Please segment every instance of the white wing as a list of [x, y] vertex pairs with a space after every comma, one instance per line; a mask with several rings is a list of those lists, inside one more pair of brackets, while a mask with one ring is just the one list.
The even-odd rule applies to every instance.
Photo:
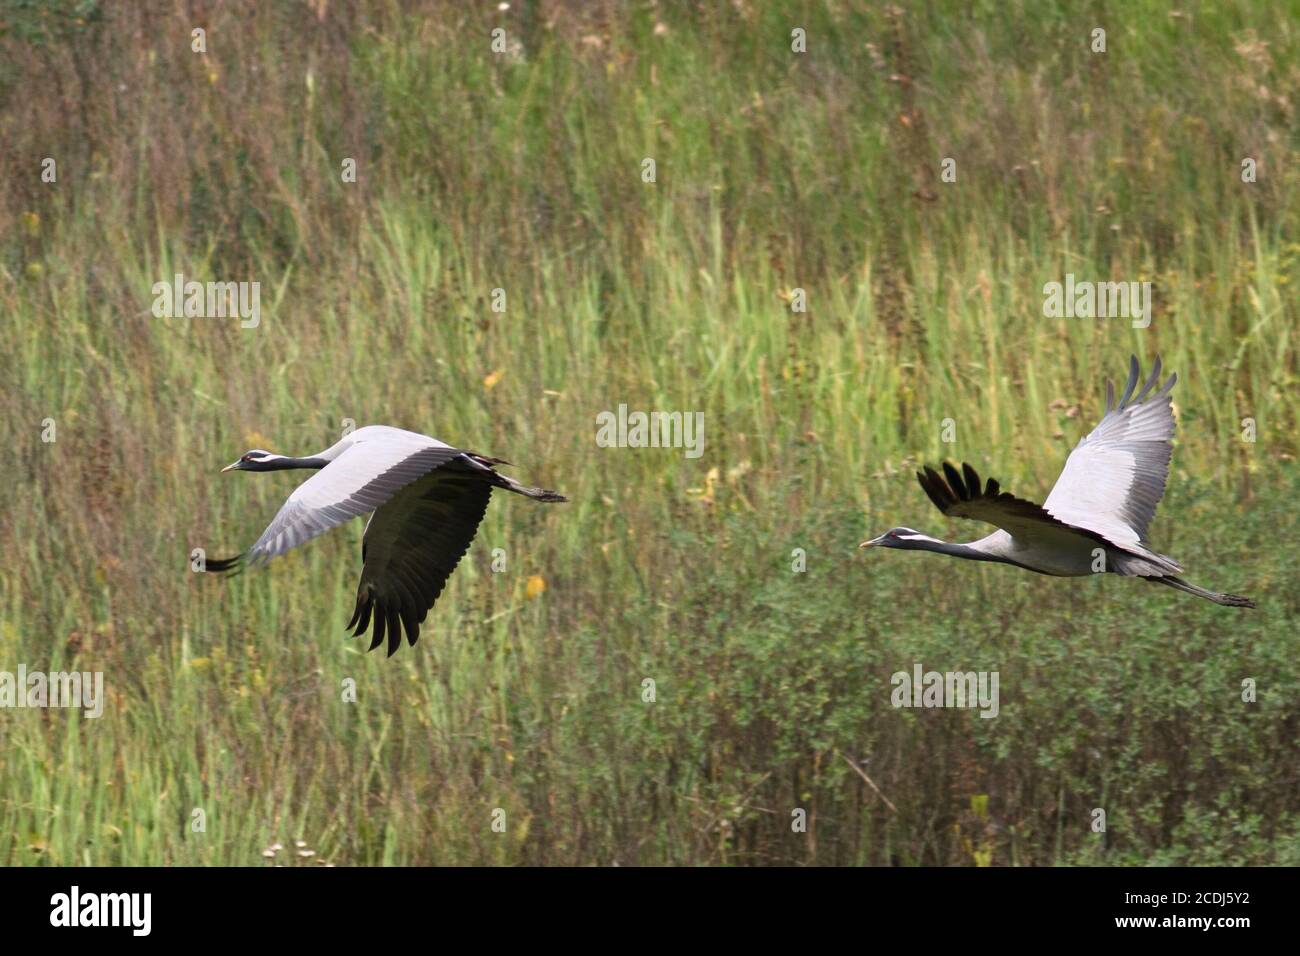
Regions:
[[1157, 356], [1150, 376], [1134, 398], [1139, 372], [1136, 356], [1131, 357], [1128, 383], [1117, 407], [1114, 402], [1114, 386], [1107, 380], [1107, 411], [1099, 423], [1072, 451], [1057, 481], [1042, 508], [1060, 521], [1096, 533], [1118, 547], [1144, 552], [1147, 529], [1165, 490], [1172, 447], [1170, 443], [1175, 427], [1169, 394], [1177, 378], [1172, 374], [1161, 389], [1147, 397], [1160, 378], [1161, 362]]

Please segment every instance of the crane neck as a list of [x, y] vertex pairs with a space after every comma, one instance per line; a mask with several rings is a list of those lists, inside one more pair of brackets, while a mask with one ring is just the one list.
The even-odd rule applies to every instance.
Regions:
[[918, 549], [939, 553], [958, 558], [979, 561], [1003, 563], [1009, 563], [1003, 558], [986, 552], [969, 544], [947, 542], [935, 539], [918, 541], [912, 546]]
[[247, 470], [264, 471], [303, 469], [321, 469], [330, 463], [329, 459], [318, 457], [295, 458], [286, 456], [274, 458], [268, 461], [252, 463], [255, 467], [251, 467]]

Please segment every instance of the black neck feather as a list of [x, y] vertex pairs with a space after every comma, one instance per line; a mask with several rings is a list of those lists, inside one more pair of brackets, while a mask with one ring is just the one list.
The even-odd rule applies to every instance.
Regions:
[[929, 551], [963, 559], [980, 561], [1004, 563], [1012, 563], [1000, 557], [987, 554], [968, 545], [939, 541], [918, 541], [911, 544], [916, 549]]
[[296, 458], [286, 457], [274, 459], [264, 462], [250, 462], [245, 470], [258, 471], [267, 471], [301, 469], [320, 469], [330, 463], [327, 459], [311, 457], [305, 458]]

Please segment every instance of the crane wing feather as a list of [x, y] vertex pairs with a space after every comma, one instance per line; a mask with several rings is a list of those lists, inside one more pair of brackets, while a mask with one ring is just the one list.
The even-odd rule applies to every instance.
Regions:
[[1025, 540], [1041, 537], [1045, 528], [1062, 529], [1080, 532], [1088, 537], [1097, 538], [1095, 534], [1067, 523], [1050, 514], [1037, 504], [1002, 491], [998, 482], [991, 478], [983, 485], [973, 466], [964, 463], [960, 472], [946, 461], [943, 465], [944, 476], [927, 465], [917, 476], [919, 483], [935, 506], [945, 515], [982, 521], [999, 527], [1015, 537]]
[[1097, 425], [1071, 452], [1062, 472], [1042, 508], [1062, 522], [1090, 530], [1120, 548], [1144, 550], [1149, 525], [1166, 488], [1175, 425], [1169, 394], [1178, 376], [1172, 375], [1158, 391], [1152, 391], [1160, 380], [1161, 362], [1157, 356], [1150, 374], [1138, 391], [1139, 365], [1136, 356], [1131, 357], [1127, 385], [1117, 406], [1112, 382], [1107, 381], [1107, 411]]
[[386, 633], [390, 657], [400, 645], [404, 627], [409, 644], [416, 644], [423, 621], [470, 544], [485, 513], [493, 487], [471, 463], [458, 461], [436, 469], [404, 487], [373, 515], [364, 535], [363, 564], [356, 607], [348, 628], [355, 627], [354, 636], [362, 634], [373, 614], [375, 626], [371, 650], [383, 644]]

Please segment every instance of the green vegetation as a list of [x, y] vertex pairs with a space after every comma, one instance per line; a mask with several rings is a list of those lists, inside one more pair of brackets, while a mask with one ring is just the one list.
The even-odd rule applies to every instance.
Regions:
[[[195, 24], [185, 3], [0, 2], [0, 433], [13, 500], [0, 513], [0, 669], [104, 671], [108, 703], [98, 721], [61, 710], [0, 710], [0, 864], [262, 864], [266, 846], [298, 864], [1300, 864], [1300, 682], [1296, 324], [1300, 309], [1300, 6], [1237, 1], [1171, 13], [1167, 4], [934, 0], [903, 11], [868, 3], [556, 4], [224, 2]], [[233, 582], [190, 573], [191, 548], [226, 555], [253, 542], [297, 476], [216, 473], [248, 447], [306, 455], [335, 441], [345, 419], [407, 427], [514, 462], [520, 479], [564, 491], [572, 503], [546, 508], [499, 496], [416, 645], [389, 659], [343, 637], [359, 564], [360, 521]], [[858, 541], [899, 523], [966, 541], [987, 530], [938, 516], [911, 477], [917, 463], [963, 458], [1023, 497], [1043, 496], [1133, 352], [1177, 371], [1178, 445], [1153, 544], [1186, 563], [1190, 580], [1256, 598], [1259, 610], [1241, 613], [1133, 580], [1060, 580], [918, 554], [857, 552]], [[1145, 331], [1121, 319], [1045, 319], [1042, 286], [1065, 277], [1153, 282], [1157, 310]], [[1000, 671], [1001, 714], [891, 708], [891, 673], [927, 669]], [[705, 412], [705, 452], [597, 448], [595, 415], [619, 406]], [[197, 280], [260, 281], [262, 322], [153, 317], [151, 286], [179, 272]], [[495, 26], [507, 30], [509, 53], [490, 51]], [[792, 28], [807, 30], [807, 53], [791, 53]], [[191, 28], [206, 29], [207, 54], [191, 51]], [[1107, 29], [1107, 53], [1090, 52], [1094, 27]], [[957, 182], [939, 180], [942, 158], [956, 158]], [[1245, 157], [1258, 160], [1258, 182], [1241, 182]]]

